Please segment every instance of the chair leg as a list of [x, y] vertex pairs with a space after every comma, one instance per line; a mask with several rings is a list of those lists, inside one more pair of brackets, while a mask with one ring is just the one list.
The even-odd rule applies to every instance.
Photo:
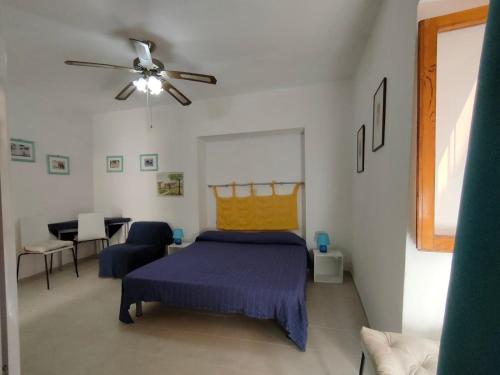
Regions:
[[17, 269], [16, 273], [17, 281], [19, 280], [19, 276], [20, 262], [22, 255], [26, 255], [22, 253], [18, 255], [17, 260]]
[[50, 290], [49, 275], [47, 260], [47, 255], [44, 255], [45, 268], [46, 278], [47, 285], [47, 289]]
[[78, 279], [79, 276], [77, 260], [75, 250], [73, 247], [72, 250], [71, 248], [74, 263], [75, 271]]
[[362, 352], [361, 360], [360, 364], [359, 375], [363, 375], [364, 370], [365, 358], [364, 352]]
[[53, 253], [51, 253], [50, 262], [50, 274], [52, 274], [53, 266]]

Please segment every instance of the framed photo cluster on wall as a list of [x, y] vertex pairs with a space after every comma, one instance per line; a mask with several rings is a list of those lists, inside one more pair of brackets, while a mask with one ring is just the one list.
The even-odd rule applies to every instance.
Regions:
[[[17, 162], [30, 162], [35, 163], [36, 159], [35, 142], [28, 140], [13, 138], [11, 138], [10, 143], [11, 160]], [[47, 173], [51, 175], [70, 175], [70, 160], [68, 156], [47, 154], [46, 158], [47, 166]]]
[[[387, 91], [387, 78], [383, 78], [374, 95], [372, 104], [373, 108], [372, 129], [372, 153], [383, 147], [385, 142], [386, 105]], [[357, 173], [362, 173], [365, 168], [365, 138], [366, 128], [364, 124], [357, 130], [356, 141], [357, 146], [356, 149], [356, 157]]]

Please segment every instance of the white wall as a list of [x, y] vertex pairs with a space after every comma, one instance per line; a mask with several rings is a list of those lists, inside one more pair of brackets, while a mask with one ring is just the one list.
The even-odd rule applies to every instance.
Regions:
[[[416, 334], [439, 340], [441, 334], [447, 295], [449, 279], [452, 261], [452, 253], [423, 252], [416, 249], [415, 235], [416, 219], [416, 152], [417, 124], [415, 118], [413, 131], [411, 153], [412, 157], [410, 195], [409, 196], [410, 202], [409, 225], [406, 250], [406, 267], [403, 324], [403, 331], [410, 334]], [[442, 0], [435, 0], [422, 3], [418, 10], [418, 20], [455, 12], [487, 4], [489, 1], [466, 0], [454, 1]], [[473, 49], [477, 52], [477, 46]]]
[[[354, 78], [354, 121], [351, 130], [351, 141], [354, 145], [356, 132], [362, 124], [366, 124], [365, 170], [362, 174], [352, 173], [353, 196], [352, 201], [353, 229], [352, 243], [354, 279], [371, 325], [374, 329], [401, 331], [402, 325], [405, 262], [405, 247], [409, 204], [410, 152], [414, 90], [417, 1], [386, 0], [382, 4], [375, 25]], [[372, 122], [372, 96], [384, 77], [388, 78], [387, 91], [387, 108], [385, 146], [375, 152], [371, 152]], [[351, 169], [355, 172], [355, 153], [351, 157]]]
[[[146, 112], [142, 109], [108, 113], [95, 116], [93, 125], [94, 137], [94, 186], [95, 208], [101, 210], [118, 210], [136, 220], [166, 220], [174, 226], [184, 227], [187, 238], [194, 237], [200, 229], [200, 207], [199, 202], [206, 193], [198, 171], [200, 147], [198, 137], [251, 132], [304, 128], [305, 179], [307, 238], [311, 246], [316, 230], [325, 230], [330, 233], [334, 244], [348, 249], [350, 234], [350, 190], [350, 159], [352, 155], [352, 135], [348, 124], [352, 122], [351, 83], [347, 82], [288, 88], [194, 102], [190, 107], [184, 108], [175, 103], [162, 107], [155, 107], [153, 111], [154, 129], [146, 127]], [[185, 180], [185, 196], [181, 198], [158, 197], [155, 190], [155, 172], [139, 172], [139, 157], [140, 153], [158, 153], [160, 171], [183, 171]], [[106, 173], [105, 156], [124, 155], [125, 173]], [[171, 102], [171, 98], [165, 97], [166, 102]]]
[[[42, 93], [34, 93], [29, 90], [9, 86], [7, 105], [10, 134], [11, 138], [19, 138], [34, 141], [36, 150], [36, 163], [10, 161], [12, 177], [11, 181], [14, 215], [13, 219], [16, 224], [22, 216], [46, 215], [50, 222], [75, 219], [80, 212], [93, 212], [92, 142], [90, 116], [69, 112], [52, 102], [44, 102]], [[58, 154], [70, 157], [70, 175], [48, 175], [47, 170], [46, 154]], [[23, 257], [20, 272], [20, 278], [44, 271], [42, 257]], [[83, 246], [78, 256], [82, 258], [91, 253], [89, 246]], [[68, 252], [62, 256], [64, 264], [72, 260], [72, 255]], [[17, 249], [20, 249], [19, 229], [17, 224]]]
[[[240, 133], [236, 135], [206, 137], [202, 140], [205, 144], [204, 162], [201, 166], [204, 170], [205, 182], [202, 187], [206, 194], [206, 198], [202, 204], [206, 205], [206, 211], [200, 206], [200, 212], [205, 211], [205, 225], [200, 228], [216, 228], [216, 206], [213, 191], [207, 188], [207, 184], [224, 184], [234, 182], [304, 181], [303, 129], [289, 131], [278, 132]], [[277, 194], [290, 194], [294, 187], [293, 185], [275, 185]], [[272, 191], [270, 186], [255, 186], [256, 195], [270, 195]], [[298, 196], [298, 213], [299, 223], [302, 223], [301, 206], [303, 194], [301, 189]], [[249, 187], [237, 187], [236, 192], [238, 196], [249, 196]], [[220, 187], [217, 193], [222, 196], [231, 196], [232, 188]], [[303, 235], [304, 225], [300, 225], [298, 233]]]
[[[20, 352], [17, 297], [16, 268], [11, 266], [15, 264], [15, 244], [13, 210], [11, 198], [12, 189], [9, 183], [12, 175], [10, 169], [10, 140], [6, 118], [6, 80], [7, 76], [5, 39], [4, 35], [3, 23], [0, 23], [0, 227], [0, 265], [2, 269], [0, 275], [3, 279], [0, 283], [0, 295], [2, 307], [0, 311], [2, 322], [0, 329], [2, 338], [0, 345], [2, 364], [7, 364], [9, 373], [15, 375], [20, 375]], [[5, 8], [2, 1], [0, 0], [0, 15]]]

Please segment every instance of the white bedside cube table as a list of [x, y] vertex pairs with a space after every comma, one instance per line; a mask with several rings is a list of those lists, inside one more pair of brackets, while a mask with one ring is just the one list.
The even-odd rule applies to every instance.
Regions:
[[314, 261], [314, 282], [333, 283], [343, 283], [343, 255], [341, 251], [329, 249], [326, 253], [322, 253], [317, 249], [313, 249]]
[[188, 241], [190, 242], [187, 242], [186, 241], [181, 244], [178, 245], [174, 243], [168, 245], [167, 250], [167, 255], [171, 255], [177, 252], [181, 251], [185, 248], [192, 244], [194, 242]]

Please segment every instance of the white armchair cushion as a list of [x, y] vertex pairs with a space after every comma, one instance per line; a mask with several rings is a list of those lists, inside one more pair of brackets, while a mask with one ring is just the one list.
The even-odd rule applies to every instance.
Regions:
[[53, 251], [59, 249], [63, 249], [74, 246], [72, 241], [53, 240], [49, 240], [44, 242], [26, 245], [24, 246], [24, 250], [28, 252], [32, 252], [43, 253]]
[[365, 354], [372, 360], [377, 375], [433, 375], [437, 373], [437, 366], [439, 351], [439, 342], [422, 338], [415, 337], [404, 335], [398, 333], [382, 332], [363, 327], [361, 331], [362, 344], [365, 349]]

